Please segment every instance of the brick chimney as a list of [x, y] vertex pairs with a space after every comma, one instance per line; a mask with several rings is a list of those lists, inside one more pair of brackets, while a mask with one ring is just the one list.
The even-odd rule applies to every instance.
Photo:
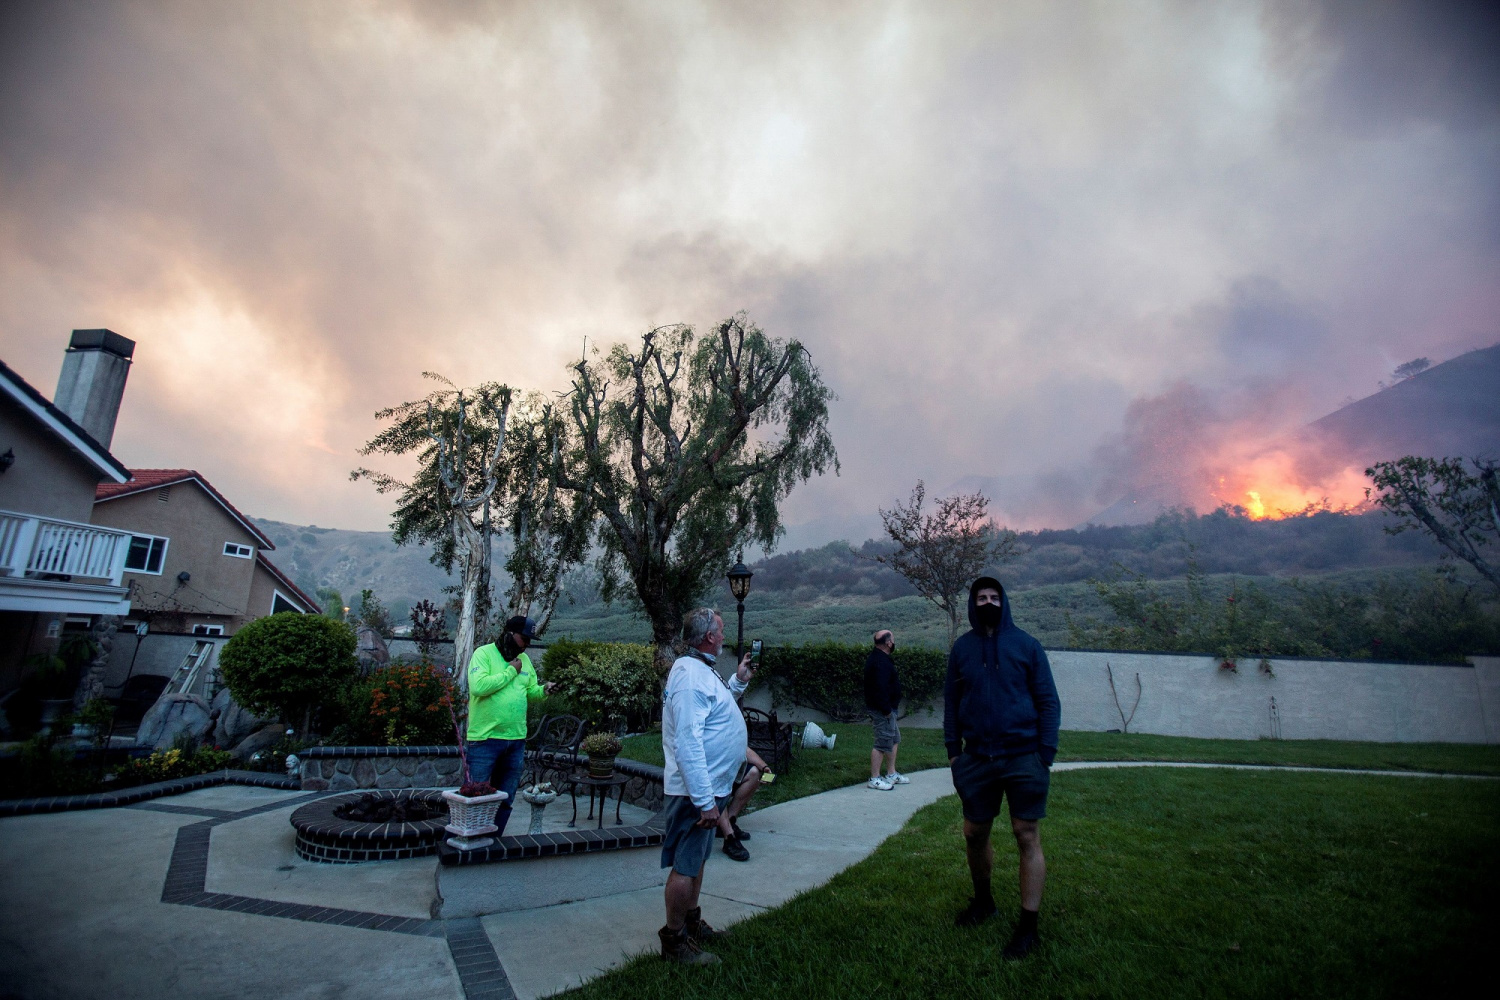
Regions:
[[73, 330], [54, 397], [54, 404], [76, 422], [107, 450], [110, 446], [132, 358], [135, 342], [107, 329]]

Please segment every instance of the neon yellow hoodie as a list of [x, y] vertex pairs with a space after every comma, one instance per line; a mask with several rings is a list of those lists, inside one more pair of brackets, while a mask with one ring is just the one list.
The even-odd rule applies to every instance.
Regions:
[[527, 731], [527, 701], [541, 699], [545, 692], [537, 677], [534, 666], [525, 652], [520, 653], [517, 661], [519, 669], [506, 662], [495, 644], [488, 644], [475, 650], [468, 668], [469, 694], [467, 740], [498, 739], [524, 739]]

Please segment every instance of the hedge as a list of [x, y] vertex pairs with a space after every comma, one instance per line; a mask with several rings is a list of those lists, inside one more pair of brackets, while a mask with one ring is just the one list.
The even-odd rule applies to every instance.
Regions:
[[[763, 665], [756, 682], [769, 683], [774, 701], [815, 709], [838, 721], [858, 721], [866, 718], [864, 699], [864, 664], [872, 648], [868, 645], [823, 642], [795, 646], [767, 647], [763, 653]], [[903, 690], [902, 713], [906, 715], [926, 708], [941, 694], [946, 674], [947, 654], [941, 650], [923, 647], [897, 648], [894, 658]]]

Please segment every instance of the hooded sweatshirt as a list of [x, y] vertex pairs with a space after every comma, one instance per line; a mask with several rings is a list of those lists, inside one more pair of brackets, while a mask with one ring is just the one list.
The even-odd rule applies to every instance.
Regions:
[[[945, 687], [944, 740], [950, 758], [957, 757], [962, 750], [992, 756], [1013, 757], [1036, 751], [1049, 767], [1056, 755], [1060, 723], [1060, 703], [1046, 654], [1036, 639], [1013, 623], [1008, 597], [998, 581], [983, 576], [972, 583], [967, 607], [971, 630], [958, 638], [950, 652]], [[977, 612], [976, 595], [983, 587], [993, 587], [1001, 592], [1001, 612], [999, 624], [992, 635], [986, 635]]]

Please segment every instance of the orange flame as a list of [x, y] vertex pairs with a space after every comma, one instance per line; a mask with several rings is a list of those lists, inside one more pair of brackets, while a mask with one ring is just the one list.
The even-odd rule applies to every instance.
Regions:
[[1253, 520], [1280, 519], [1308, 509], [1325, 506], [1334, 510], [1358, 509], [1365, 504], [1364, 490], [1369, 484], [1362, 471], [1350, 465], [1333, 472], [1310, 476], [1298, 470], [1296, 457], [1281, 450], [1275, 450], [1235, 460], [1232, 468], [1217, 476], [1217, 488], [1209, 490], [1215, 507], [1222, 505], [1241, 508]]

